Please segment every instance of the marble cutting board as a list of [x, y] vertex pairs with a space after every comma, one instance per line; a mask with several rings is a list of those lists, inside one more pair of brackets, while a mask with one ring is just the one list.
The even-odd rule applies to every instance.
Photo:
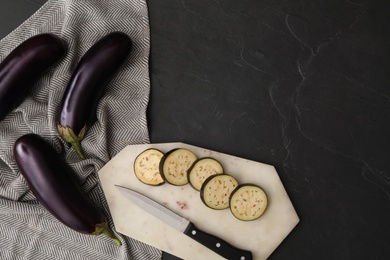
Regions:
[[[237, 247], [252, 251], [253, 258], [257, 260], [268, 258], [271, 254], [299, 222], [299, 218], [288, 196], [274, 167], [270, 165], [248, 160], [183, 143], [161, 143], [157, 144], [130, 145], [126, 147], [107, 163], [98, 173], [114, 224], [117, 232], [141, 241], [183, 259], [224, 259], [205, 247], [134, 205], [128, 200], [115, 188], [115, 184], [130, 188], [139, 192], [166, 206], [175, 212], [188, 219], [201, 229], [223, 239]], [[151, 186], [141, 183], [135, 176], [133, 170], [133, 163], [136, 156], [147, 148], [156, 148], [164, 153], [175, 148], [188, 148], [199, 158], [204, 157], [213, 157], [221, 162], [226, 173], [235, 177], [239, 183], [255, 183], [262, 187], [268, 195], [269, 205], [263, 216], [256, 220], [247, 222], [238, 220], [231, 214], [229, 209], [223, 210], [214, 210], [207, 207], [201, 202], [199, 192], [195, 190], [188, 184], [184, 186], [174, 186], [166, 183], [160, 186]]]

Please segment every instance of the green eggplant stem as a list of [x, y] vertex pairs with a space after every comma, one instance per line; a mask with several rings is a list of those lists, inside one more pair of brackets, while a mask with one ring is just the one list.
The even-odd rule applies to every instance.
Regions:
[[79, 156], [82, 160], [86, 159], [85, 155], [83, 154], [80, 141], [74, 141], [76, 142], [71, 142], [72, 147], [74, 148]]
[[84, 127], [80, 130], [80, 132], [77, 136], [71, 128], [67, 126], [65, 127], [59, 124], [58, 123], [57, 128], [57, 129], [61, 137], [67, 142], [71, 144], [73, 148], [74, 148], [81, 159], [86, 159], [85, 155], [83, 154], [81, 145], [81, 141], [84, 137], [87, 130], [87, 127], [85, 123]]
[[104, 222], [96, 225], [95, 233], [94, 231], [92, 234], [93, 235], [98, 235], [103, 234], [109, 237], [114, 240], [115, 243], [119, 246], [123, 245], [122, 244], [122, 243], [119, 239], [119, 238], [115, 236], [115, 235], [111, 229], [108, 225], [107, 221], [105, 220]]

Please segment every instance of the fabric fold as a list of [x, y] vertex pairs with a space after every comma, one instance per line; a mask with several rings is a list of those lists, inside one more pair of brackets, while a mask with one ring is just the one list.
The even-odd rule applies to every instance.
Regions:
[[[112, 228], [113, 225], [97, 173], [100, 168], [127, 145], [145, 143], [149, 142], [146, 114], [150, 91], [149, 68], [150, 34], [147, 5], [145, 0], [50, 0], [21, 25], [0, 41], [0, 62], [17, 46], [25, 40], [39, 33], [54, 33], [66, 41], [69, 50], [63, 60], [44, 75], [29, 91], [27, 98], [0, 123], [0, 259], [7, 259], [161, 259], [161, 251], [125, 236], [119, 236], [124, 244], [120, 247], [104, 236], [90, 236], [81, 234], [69, 229], [55, 219], [37, 202], [17, 168], [12, 153], [12, 148], [16, 139], [27, 133], [35, 133], [44, 137], [73, 169], [81, 186], [86, 193], [105, 213]], [[113, 31], [123, 31], [133, 39], [133, 50], [121, 70], [107, 87], [96, 111], [96, 120], [81, 143], [88, 160], [81, 161], [75, 151], [59, 137], [56, 128], [56, 116], [64, 90], [74, 68], [81, 57], [97, 40]]]

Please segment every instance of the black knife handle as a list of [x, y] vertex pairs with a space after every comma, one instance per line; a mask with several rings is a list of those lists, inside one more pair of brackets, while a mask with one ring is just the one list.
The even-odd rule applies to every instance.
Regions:
[[203, 245], [212, 250], [223, 257], [230, 260], [252, 260], [252, 254], [250, 251], [239, 249], [231, 245], [225, 241], [213, 235], [211, 235], [198, 229], [192, 222], [187, 227], [183, 234], [185, 234]]

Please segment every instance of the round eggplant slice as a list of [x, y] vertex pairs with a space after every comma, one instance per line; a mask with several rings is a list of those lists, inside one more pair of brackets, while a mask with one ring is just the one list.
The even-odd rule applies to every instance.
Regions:
[[268, 200], [267, 196], [263, 189], [258, 186], [254, 184], [241, 184], [235, 189], [231, 195], [230, 200], [230, 209], [232, 213], [237, 219], [247, 221], [255, 220], [261, 216], [267, 208]]
[[217, 174], [208, 177], [203, 184], [200, 191], [200, 196], [203, 203], [207, 206], [213, 209], [220, 210], [225, 209], [229, 207], [229, 199], [231, 194], [235, 188], [239, 185], [237, 181], [233, 176], [226, 174]]
[[164, 180], [169, 183], [173, 185], [180, 186], [184, 185], [188, 183], [187, 173], [192, 164], [198, 159], [194, 153], [187, 149], [181, 148], [171, 150], [164, 155], [160, 162], [160, 173]]
[[224, 171], [222, 166], [221, 163], [216, 160], [212, 158], [206, 157], [207, 158], [203, 158], [196, 160], [188, 171], [188, 180], [192, 187], [197, 190], [199, 191], [200, 190], [202, 185], [207, 178], [212, 175], [218, 174], [222, 174]]
[[160, 185], [164, 183], [164, 179], [161, 176], [159, 170], [159, 164], [164, 154], [160, 151], [156, 149], [151, 148], [144, 151], [137, 156], [134, 162], [134, 172], [136, 176], [142, 183], [154, 186]]

